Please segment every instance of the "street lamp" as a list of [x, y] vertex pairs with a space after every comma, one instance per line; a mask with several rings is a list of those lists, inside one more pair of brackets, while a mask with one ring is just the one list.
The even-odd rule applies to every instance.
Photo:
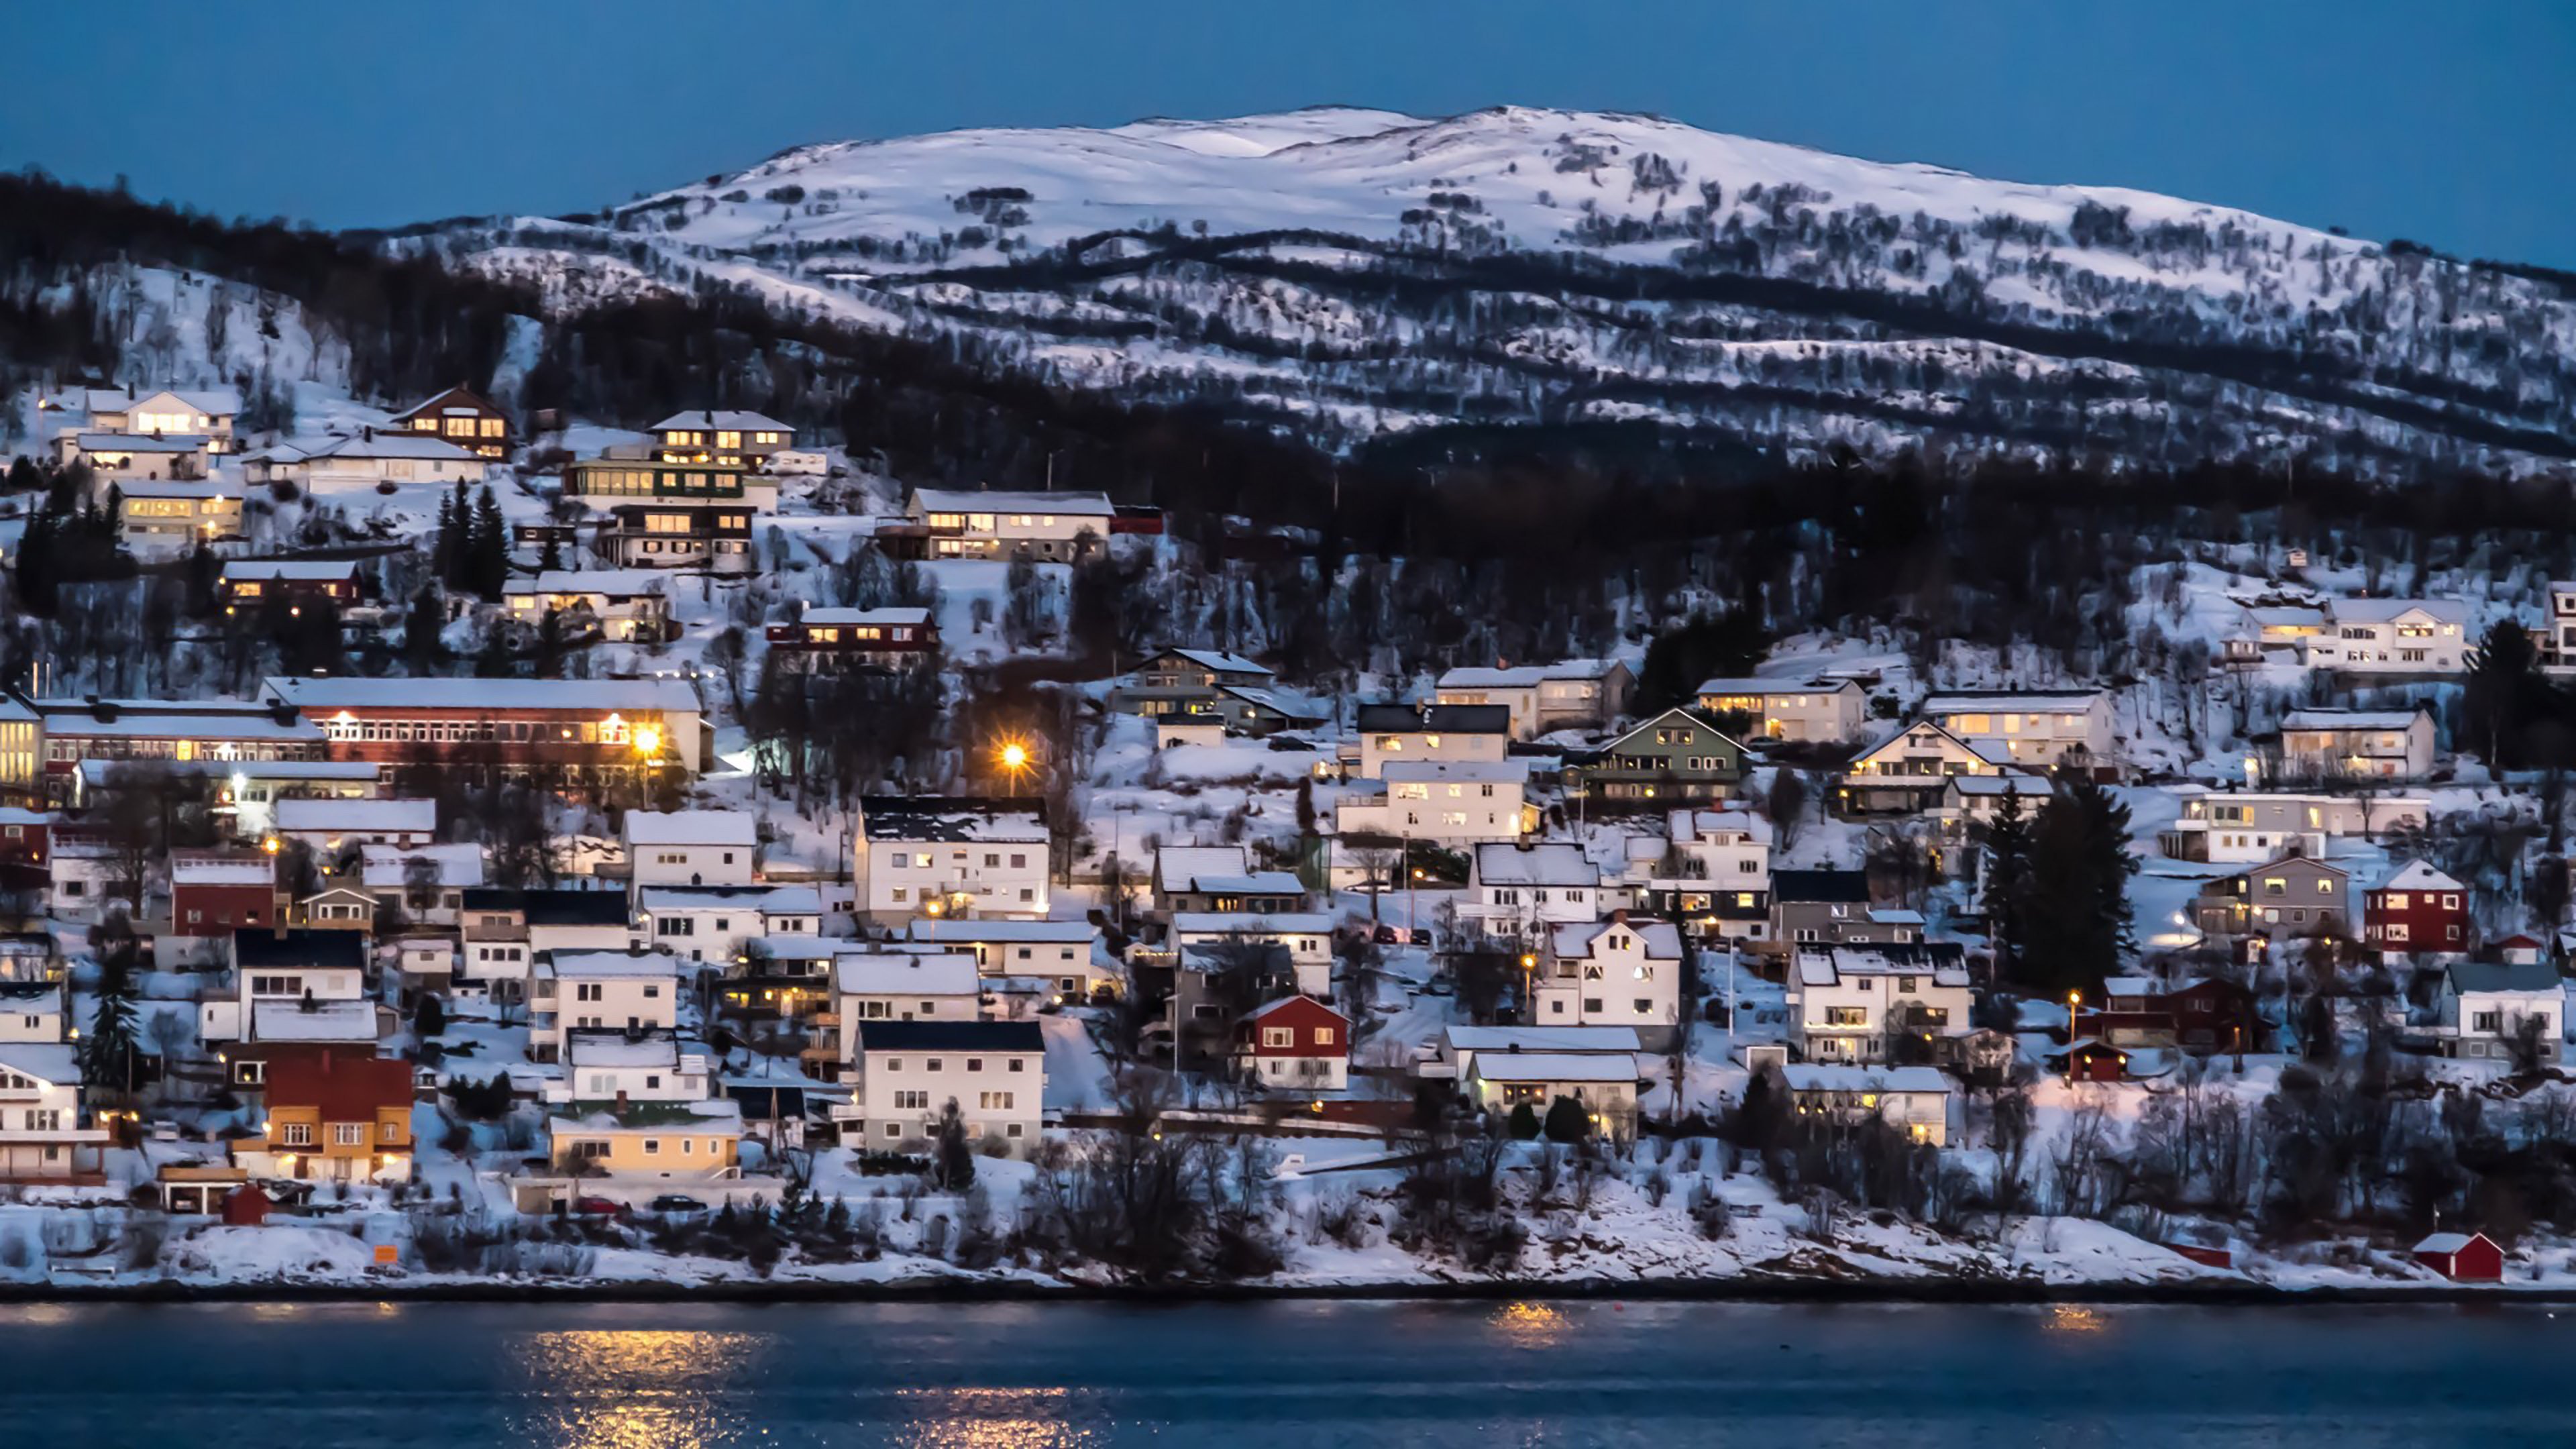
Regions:
[[1014, 738], [1006, 738], [995, 749], [995, 761], [1010, 779], [1012, 795], [1018, 793], [1023, 778], [1032, 766], [1033, 756], [1025, 741]]
[[2075, 1082], [2076, 1064], [2074, 1053], [2077, 1036], [2077, 1014], [2082, 1000], [2080, 991], [2069, 990], [2066, 1000], [2068, 1013], [2067, 1034], [2067, 1082], [2070, 1088]]

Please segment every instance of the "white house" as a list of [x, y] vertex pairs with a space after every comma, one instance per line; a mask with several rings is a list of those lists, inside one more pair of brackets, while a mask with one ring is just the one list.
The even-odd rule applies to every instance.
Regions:
[[1336, 801], [1335, 828], [1340, 835], [1424, 840], [1447, 845], [1481, 841], [1515, 841], [1531, 827], [1533, 811], [1527, 803], [1529, 768], [1525, 760], [1495, 761], [1391, 760], [1382, 766], [1375, 788], [1365, 781], [1349, 787]]
[[1580, 845], [1564, 842], [1478, 844], [1473, 851], [1467, 890], [1455, 910], [1462, 925], [1471, 925], [1489, 935], [1515, 940], [1534, 939], [1542, 929], [1565, 924], [1581, 924], [1597, 920], [1604, 893], [1600, 870], [1587, 859]]
[[67, 1182], [99, 1172], [110, 1133], [86, 1126], [77, 1049], [68, 1042], [29, 1042], [0, 1040], [0, 1182]]
[[1509, 732], [1513, 739], [1528, 740], [1563, 729], [1607, 726], [1624, 712], [1634, 679], [1624, 662], [1608, 659], [1580, 659], [1545, 665], [1453, 668], [1440, 676], [1435, 687], [1435, 702], [1444, 705], [1503, 705], [1509, 712]]
[[551, 611], [570, 626], [596, 625], [601, 638], [610, 642], [661, 642], [668, 633], [670, 606], [662, 572], [649, 569], [553, 570], [507, 582], [502, 600], [513, 621], [534, 627]]
[[1547, 933], [1533, 983], [1532, 1005], [1535, 1023], [1544, 1026], [1622, 1026], [1634, 1029], [1650, 1050], [1665, 1050], [1676, 1038], [1680, 1028], [1679, 1003], [1687, 955], [1678, 929], [1669, 922], [1631, 918], [1619, 911], [1603, 921], [1559, 925]]
[[1035, 1147], [1041, 1131], [1046, 1062], [1044, 1032], [1035, 1021], [877, 1021], [851, 1027], [852, 1102], [831, 1110], [847, 1144], [865, 1150], [889, 1150], [932, 1143], [948, 1102], [956, 1102], [970, 1139], [1024, 1157]]
[[1358, 736], [1357, 773], [1361, 779], [1380, 779], [1385, 765], [1395, 762], [1435, 761], [1500, 763], [1505, 759], [1511, 737], [1509, 709], [1501, 705], [1412, 705], [1386, 703], [1360, 705], [1353, 725]]
[[366, 939], [362, 933], [333, 930], [275, 930], [235, 929], [231, 938], [233, 977], [230, 995], [205, 997], [199, 1003], [199, 1037], [205, 1042], [268, 1041], [376, 1042], [388, 1016], [372, 999], [366, 984]]
[[668, 952], [634, 950], [618, 952], [549, 952], [538, 956], [530, 971], [531, 1053], [537, 1060], [559, 1060], [566, 1037], [573, 1031], [608, 1030], [636, 1033], [677, 1028], [680, 993], [695, 970], [691, 964]]
[[383, 907], [398, 907], [414, 923], [451, 926], [459, 922], [464, 892], [485, 884], [487, 863], [484, 846], [471, 842], [412, 846], [362, 845], [359, 872], [360, 885]]
[[1073, 561], [1104, 546], [1115, 512], [1106, 494], [1077, 492], [973, 492], [922, 489], [912, 492], [905, 506], [906, 524], [925, 533], [926, 552], [933, 558], [1027, 557], [1047, 561]]
[[51, 981], [0, 981], [0, 1042], [56, 1042], [70, 1039], [63, 983]]
[[1639, 1072], [1632, 1057], [1540, 1051], [1485, 1051], [1476, 1053], [1461, 1078], [1465, 1092], [1483, 1111], [1507, 1112], [1526, 1104], [1542, 1119], [1558, 1097], [1571, 1098], [1583, 1107], [1597, 1130], [1612, 1137], [1625, 1137], [1634, 1129]]
[[1917, 1060], [1928, 1061], [1938, 1053], [1941, 1040], [1967, 1032], [1972, 1002], [1970, 979], [1958, 949], [1915, 945], [1837, 945], [1797, 949], [1790, 965], [1785, 1000], [1790, 1012], [1792, 1040], [1811, 1061], [1877, 1064], [1910, 1050], [1899, 1043], [1909, 1037], [1917, 1043]]
[[1286, 952], [1299, 993], [1320, 998], [1329, 996], [1332, 961], [1332, 918], [1324, 913], [1175, 912], [1170, 923], [1169, 942], [1177, 952], [1204, 951], [1228, 946], [1276, 944]]
[[596, 1101], [661, 1102], [670, 1103], [704, 1101], [713, 1095], [715, 1061], [701, 1044], [667, 1031], [574, 1030], [565, 1035], [562, 1052], [563, 1075], [547, 1084], [543, 1097], [549, 1102]]
[[1862, 738], [1868, 711], [1867, 690], [1851, 678], [1813, 678], [1804, 680], [1722, 677], [1702, 681], [1695, 692], [1701, 709], [1717, 716], [1742, 714], [1751, 720], [1750, 735], [1786, 741], [1843, 742]]
[[2436, 762], [2436, 735], [2433, 720], [2425, 709], [2369, 710], [2316, 707], [2289, 711], [2283, 718], [2280, 734], [2280, 775], [2287, 780], [2418, 780], [2430, 774]]
[[758, 846], [755, 816], [744, 810], [688, 809], [665, 812], [629, 810], [624, 820], [623, 833], [633, 886], [753, 886]]
[[1425, 1079], [1465, 1081], [1478, 1053], [1543, 1053], [1611, 1058], [1633, 1080], [1637, 1074], [1636, 1057], [1645, 1049], [1635, 1029], [1620, 1027], [1449, 1025], [1440, 1036], [1419, 1051], [1414, 1074]]
[[2539, 631], [2541, 642], [2540, 654], [2544, 671], [2555, 675], [2576, 672], [2576, 580], [2555, 580], [2547, 585], [2547, 620]]
[[2004, 775], [2019, 771], [2008, 745], [1996, 740], [1968, 740], [1936, 721], [1926, 719], [1903, 725], [1868, 747], [1848, 762], [1837, 786], [1836, 803], [1841, 810], [1853, 814], [1917, 813], [1938, 803], [1948, 777], [1963, 775]]
[[987, 990], [1003, 997], [1026, 995], [1049, 1001], [1081, 1002], [1122, 989], [1125, 980], [1117, 962], [1105, 952], [1099, 928], [1082, 921], [1041, 921], [925, 918], [911, 921], [906, 933], [914, 947], [965, 952], [973, 957]]
[[854, 840], [858, 906], [864, 919], [873, 925], [896, 926], [920, 916], [948, 918], [995, 916], [1044, 920], [1050, 904], [1049, 837], [1042, 815], [1034, 801], [889, 796], [863, 798]]
[[1919, 713], [1971, 746], [2001, 746], [2004, 762], [2042, 771], [2067, 763], [2108, 764], [2116, 758], [2110, 697], [2105, 690], [2090, 688], [2047, 691], [2004, 690], [1942, 691], [1928, 695]]
[[1663, 835], [1641, 834], [1630, 838], [1629, 865], [1621, 881], [1643, 890], [1659, 910], [1704, 923], [1703, 928], [1725, 936], [1758, 938], [1765, 933], [1769, 904], [1773, 827], [1767, 819], [1744, 808], [1678, 808], [1667, 813]]
[[353, 845], [371, 844], [404, 848], [430, 845], [437, 835], [437, 802], [430, 799], [386, 798], [365, 799], [304, 797], [278, 800], [271, 811], [274, 832], [285, 839], [301, 841], [319, 852], [334, 853]]
[[276, 444], [243, 457], [244, 478], [255, 486], [287, 481], [311, 488], [370, 486], [379, 482], [482, 483], [488, 470], [487, 460], [470, 449], [414, 432], [366, 429], [358, 435]]
[[1781, 1067], [1782, 1077], [1795, 1109], [1849, 1124], [1876, 1118], [1916, 1141], [1938, 1147], [1946, 1144], [1953, 1089], [1949, 1076], [1931, 1066], [1884, 1067], [1800, 1062]]
[[2470, 612], [2466, 604], [2450, 600], [2355, 598], [2329, 601], [2329, 626], [2304, 642], [2308, 667], [2345, 673], [2408, 674], [2458, 674], [2466, 669], [2466, 656], [2474, 643], [2469, 637]]
[[138, 392], [117, 388], [85, 388], [41, 401], [39, 410], [51, 414], [79, 414], [78, 430], [136, 436], [197, 436], [211, 440], [215, 452], [227, 451], [233, 439], [241, 399], [234, 388], [160, 389]]
[[2527, 1032], [2536, 1042], [2532, 1055], [2542, 1067], [2557, 1063], [2563, 1055], [2565, 990], [2556, 968], [2544, 962], [2497, 963], [2454, 961], [2446, 966], [2436, 999], [2437, 1021], [2453, 1056], [2511, 1062], [2520, 1057], [2522, 1040]]
[[888, 952], [855, 951], [836, 954], [833, 961], [833, 987], [844, 1046], [844, 1061], [856, 1065], [848, 1053], [855, 1047], [855, 1028], [864, 1023], [886, 1021], [972, 1021], [980, 1018], [980, 975], [974, 957], [966, 953]]
[[2217, 863], [2259, 864], [2292, 853], [2323, 857], [2329, 840], [2422, 828], [2429, 820], [2430, 800], [2420, 795], [2350, 795], [2185, 787], [2177, 791], [2182, 809], [2178, 818], [2159, 832], [2160, 850], [2170, 858]]
[[744, 952], [747, 942], [767, 936], [818, 936], [823, 906], [819, 893], [812, 886], [712, 887], [644, 886], [635, 891], [638, 939], [654, 948], [697, 962], [729, 962]]

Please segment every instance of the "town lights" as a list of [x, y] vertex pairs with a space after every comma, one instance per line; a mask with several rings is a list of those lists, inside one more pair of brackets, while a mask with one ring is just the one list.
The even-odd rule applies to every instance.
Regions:
[[262, 838], [261, 849], [266, 853], [272, 855], [278, 854], [282, 847], [280, 839], [273, 835]]
[[648, 725], [639, 725], [632, 731], [632, 747], [635, 754], [648, 759], [658, 754], [663, 742], [662, 733], [659, 728]]
[[1026, 741], [1017, 738], [1005, 737], [994, 747], [994, 759], [999, 768], [1008, 776], [1012, 792], [1017, 793], [1025, 776], [1034, 765], [1033, 753]]

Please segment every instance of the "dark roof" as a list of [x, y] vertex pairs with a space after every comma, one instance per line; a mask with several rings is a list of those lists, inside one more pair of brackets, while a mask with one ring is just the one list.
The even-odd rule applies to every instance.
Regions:
[[512, 911], [521, 913], [528, 925], [571, 926], [580, 925], [623, 926], [629, 919], [627, 897], [623, 891], [579, 889], [521, 889], [495, 888], [469, 888], [462, 893], [462, 908], [467, 911]]
[[1420, 707], [1399, 703], [1362, 704], [1356, 712], [1355, 727], [1363, 733], [1437, 732], [1467, 734], [1509, 734], [1511, 709], [1506, 705], [1480, 704], [1434, 704]]
[[984, 827], [999, 822], [1021, 821], [1042, 826], [1044, 814], [1041, 802], [1034, 798], [863, 796], [860, 802], [863, 827], [870, 839], [883, 839], [969, 842], [986, 838], [981, 832]]
[[1772, 900], [1777, 903], [1821, 902], [1838, 903], [1866, 903], [1869, 899], [1866, 872], [1857, 870], [1795, 869], [1774, 871], [1771, 878]]
[[727, 1081], [722, 1084], [725, 1095], [741, 1106], [746, 1119], [763, 1120], [784, 1120], [800, 1118], [805, 1115], [805, 1089], [800, 1086], [775, 1086], [755, 1081]]
[[236, 967], [314, 967], [364, 969], [366, 956], [364, 933], [352, 931], [293, 929], [284, 931], [243, 927], [233, 933], [233, 957]]
[[1043, 1030], [1035, 1021], [962, 1021], [866, 1022], [858, 1025], [858, 1044], [863, 1051], [900, 1050], [1044, 1052]]
[[2458, 961], [2449, 964], [2446, 969], [2453, 990], [2460, 993], [2513, 991], [2520, 992], [2549, 991], [2562, 985], [2556, 967], [2539, 961], [2517, 963]]

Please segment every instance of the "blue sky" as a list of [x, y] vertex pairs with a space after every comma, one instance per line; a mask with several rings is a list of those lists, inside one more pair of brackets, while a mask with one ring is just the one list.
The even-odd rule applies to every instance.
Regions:
[[754, 161], [791, 144], [982, 125], [1114, 124], [1146, 115], [1211, 116], [1337, 102], [1442, 114], [1497, 103], [1651, 111], [1713, 129], [2025, 180], [2129, 185], [2471, 254], [2576, 267], [2576, 6], [2555, 0], [2424, 3], [2172, 0], [1732, 3], [1728, 0], [1245, 2], [1227, 0], [875, 5], [805, 0], [704, 4], [454, 0], [432, 7], [275, 0], [257, 6], [122, 0], [110, 28], [83, 6], [18, 4], [0, 27], [15, 58], [0, 92], [0, 161], [193, 204], [221, 214], [282, 215], [328, 225], [389, 224], [468, 212], [581, 210]]

